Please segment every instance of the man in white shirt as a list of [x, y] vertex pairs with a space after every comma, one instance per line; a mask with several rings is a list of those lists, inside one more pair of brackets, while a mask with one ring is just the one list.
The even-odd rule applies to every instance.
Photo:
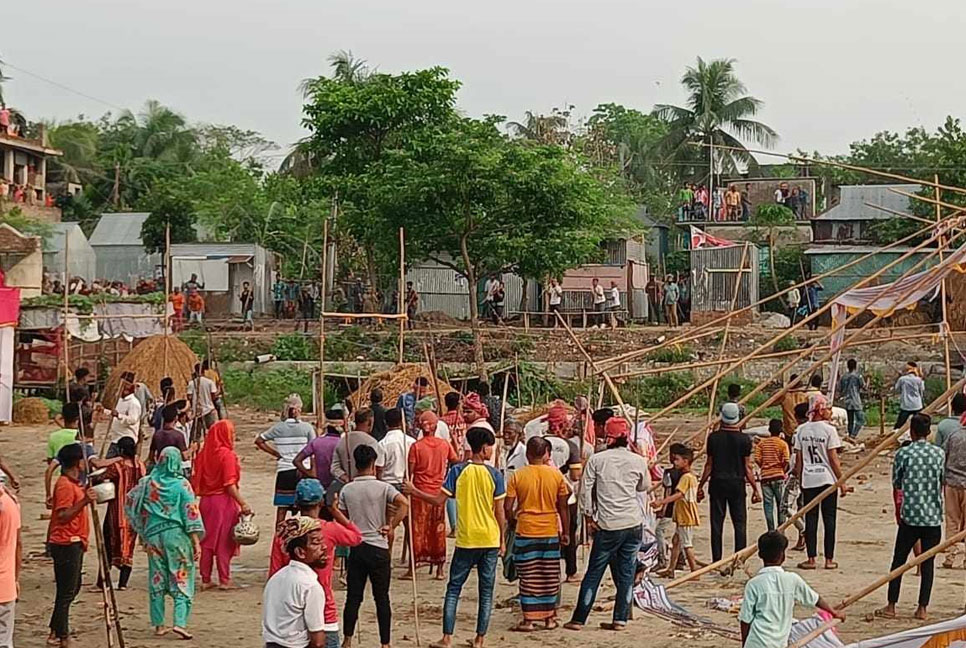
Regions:
[[262, 635], [266, 648], [324, 648], [326, 642], [324, 617], [325, 595], [315, 570], [323, 568], [328, 560], [319, 521], [313, 518], [299, 516], [285, 520], [278, 528], [278, 535], [291, 560], [268, 580], [263, 591], [263, 624]]
[[110, 426], [110, 443], [107, 454], [107, 458], [119, 457], [117, 443], [123, 437], [131, 438], [137, 443], [140, 438], [140, 428], [142, 412], [141, 406], [135, 394], [135, 377], [133, 372], [124, 372], [121, 377], [120, 397], [111, 414], [114, 419]]
[[556, 329], [559, 324], [555, 314], [560, 311], [562, 300], [563, 289], [559, 283], [555, 278], [551, 278], [547, 291], [549, 298], [549, 309], [554, 319], [553, 326]]
[[590, 328], [604, 327], [604, 313], [606, 305], [606, 298], [604, 288], [600, 284], [598, 278], [594, 277], [592, 280], [592, 285], [593, 305], [595, 313], [594, 319], [594, 323]]
[[402, 411], [396, 407], [387, 411], [385, 417], [388, 430], [384, 438], [378, 442], [384, 453], [384, 462], [381, 480], [396, 487], [401, 492], [402, 485], [405, 480], [409, 450], [415, 441], [412, 437], [402, 431]]
[[[201, 364], [196, 364], [194, 368], [194, 374], [192, 379], [189, 383], [186, 391], [191, 403], [190, 414], [194, 420], [193, 425], [194, 437], [204, 434], [218, 419], [214, 402], [218, 395], [218, 389], [216, 383], [203, 375]], [[201, 429], [196, 428], [200, 423]]]
[[789, 283], [790, 288], [786, 296], [786, 298], [789, 310], [789, 317], [792, 324], [796, 322], [797, 318], [797, 314], [801, 301], [801, 292], [795, 285], [794, 281]]
[[618, 316], [617, 311], [619, 311], [621, 306], [620, 296], [620, 292], [616, 282], [612, 280], [609, 295], [607, 306], [608, 309], [611, 313], [610, 322], [612, 328], [616, 330], [618, 323]]
[[[803, 505], [807, 505], [829, 486], [837, 482], [843, 476], [837, 451], [842, 445], [836, 429], [829, 421], [831, 417], [831, 406], [827, 404], [812, 413], [812, 420], [798, 426], [793, 441], [795, 460], [795, 474], [800, 480]], [[816, 570], [818, 520], [820, 508], [824, 531], [825, 569], [836, 569], [838, 566], [834, 559], [838, 494], [832, 494], [821, 501], [820, 505], [805, 514], [805, 534], [807, 560], [799, 565], [800, 569]], [[795, 409], [796, 417], [807, 415], [809, 404], [800, 402]], [[840, 488], [840, 493], [843, 498], [848, 491], [844, 483]]]

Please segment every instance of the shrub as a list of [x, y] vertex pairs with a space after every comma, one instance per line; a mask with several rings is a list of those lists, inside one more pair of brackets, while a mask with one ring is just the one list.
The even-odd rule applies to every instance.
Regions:
[[790, 351], [800, 349], [800, 344], [798, 338], [791, 336], [787, 336], [777, 341], [773, 346], [773, 351], [778, 352]]
[[[266, 411], [280, 411], [284, 399], [291, 393], [298, 393], [302, 398], [306, 411], [310, 410], [313, 398], [312, 389], [312, 371], [308, 369], [254, 367], [250, 369], [227, 368], [221, 373], [225, 388], [226, 399], [229, 405], [240, 405]], [[325, 382], [325, 402], [332, 403], [339, 399], [339, 395], [331, 383]]]
[[318, 360], [318, 348], [316, 342], [308, 336], [297, 333], [281, 334], [276, 337], [270, 352], [280, 360], [295, 361]]
[[648, 360], [655, 362], [674, 363], [680, 363], [689, 362], [692, 358], [692, 350], [690, 346], [686, 345], [670, 345], [648, 354]]

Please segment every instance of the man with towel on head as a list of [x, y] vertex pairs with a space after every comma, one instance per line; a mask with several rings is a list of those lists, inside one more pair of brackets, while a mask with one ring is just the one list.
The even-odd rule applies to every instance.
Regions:
[[[579, 443], [569, 436], [572, 424], [566, 407], [561, 403], [556, 403], [550, 409], [546, 417], [547, 431], [544, 437], [550, 444], [550, 458], [552, 463], [567, 479], [567, 485], [572, 494], [576, 489], [576, 483], [581, 479], [582, 465]], [[577, 564], [576, 541], [561, 545], [561, 552], [565, 562], [567, 582], [577, 582]], [[568, 500], [569, 521], [568, 528], [563, 531], [571, 538], [576, 538], [578, 522], [578, 509], [576, 497], [572, 496]]]

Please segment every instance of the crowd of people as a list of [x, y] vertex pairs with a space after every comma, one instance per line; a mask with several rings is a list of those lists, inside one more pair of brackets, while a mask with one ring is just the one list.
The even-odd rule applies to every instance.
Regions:
[[[684, 443], [671, 443], [668, 464], [662, 466], [649, 425], [608, 408], [593, 410], [582, 396], [570, 406], [556, 400], [546, 414], [524, 424], [485, 384], [475, 393], [448, 392], [438, 404], [426, 378], [419, 378], [389, 409], [379, 388], [371, 391], [368, 406], [353, 410], [349, 402], [328, 408], [323, 431], [302, 419], [302, 401], [294, 393], [283, 403], [278, 421], [255, 438], [255, 447], [275, 460], [274, 531], [262, 612], [263, 639], [267, 648], [352, 648], [368, 583], [375, 607], [381, 646], [391, 646], [393, 605], [390, 589], [395, 553], [409, 557], [405, 578], [417, 578], [420, 570], [446, 583], [438, 648], [454, 644], [460, 598], [470, 573], [476, 571], [478, 597], [473, 646], [481, 648], [488, 633], [497, 573], [518, 583], [520, 617], [513, 631], [581, 630], [589, 621], [604, 573], [608, 568], [618, 590], [610, 619], [599, 624], [605, 630], [622, 631], [629, 621], [633, 590], [649, 571], [672, 579], [680, 566], [693, 571], [704, 565], [694, 546], [703, 524], [700, 502], [709, 501], [710, 559], [724, 557], [723, 527], [730, 516], [736, 553], [748, 545], [747, 495], [762, 506], [767, 530], [756, 541], [764, 567], [746, 584], [739, 619], [746, 648], [786, 645], [794, 600], [842, 617], [797, 574], [782, 570], [789, 542], [779, 530], [794, 513], [837, 483], [838, 490], [795, 521], [801, 572], [836, 568], [838, 500], [851, 491], [842, 481], [840, 451], [860, 434], [866, 382], [853, 358], [836, 386], [846, 422], [837, 421], [820, 372], [788, 390], [781, 399], [782, 418], [769, 420], [766, 437], [747, 434], [739, 384], [731, 384], [705, 445], [703, 468], [695, 472], [696, 450]], [[111, 481], [118, 496], [108, 504], [103, 533], [110, 566], [118, 570], [117, 589], [129, 587], [138, 538], [148, 552], [148, 605], [155, 632], [190, 639], [189, 621], [197, 588], [235, 589], [230, 566], [239, 549], [239, 527], [253, 511], [240, 490], [242, 468], [217, 373], [200, 363], [180, 396], [170, 379], [162, 380], [159, 400], [132, 374], [123, 375], [118, 403], [110, 410], [97, 411], [89, 372], [78, 370], [61, 413], [62, 427], [48, 437], [47, 500], [51, 515], [46, 546], [53, 561], [56, 590], [50, 643], [70, 646], [70, 606], [77, 593], [90, 535], [88, 505], [98, 499], [92, 484]], [[918, 367], [910, 361], [894, 385], [900, 404], [895, 430], [910, 426], [893, 461], [892, 480], [897, 528], [892, 568], [902, 565], [911, 551], [927, 551], [947, 536], [966, 530], [966, 394], [959, 393], [933, 435], [931, 418], [923, 413], [925, 389]], [[11, 473], [0, 493], [0, 547], [16, 547], [13, 497], [18, 481]], [[8, 564], [19, 551], [0, 554], [0, 619], [13, 619]], [[934, 576], [933, 559], [922, 562], [916, 618], [926, 618]], [[100, 416], [111, 420], [105, 458], [93, 448], [93, 421]], [[571, 618], [561, 624], [562, 583], [580, 581]], [[341, 560], [345, 574], [345, 599], [340, 617], [333, 585], [334, 565]], [[878, 616], [895, 616], [901, 579], [894, 579]], [[578, 572], [576, 546], [589, 540], [591, 548], [582, 577]], [[949, 550], [944, 565], [953, 566], [962, 544]], [[170, 597], [173, 609], [169, 625], [164, 605]], [[448, 555], [447, 536], [454, 538], [455, 548]], [[141, 442], [149, 446], [142, 463]]]
[[[716, 186], [711, 192], [705, 184], [686, 183], [678, 192], [677, 199], [678, 206], [677, 217], [678, 222], [708, 221], [713, 222], [745, 222], [751, 219], [754, 205], [751, 200], [752, 188], [750, 183], [745, 183], [744, 188], [739, 189], [737, 184], [731, 183], [726, 186]], [[811, 198], [807, 190], [800, 186], [792, 186], [787, 182], [780, 182], [773, 192], [773, 202], [791, 209], [797, 221], [807, 219], [811, 211]]]
[[690, 320], [691, 304], [691, 287], [690, 274], [686, 272], [680, 273], [668, 273], [662, 278], [659, 273], [651, 273], [648, 281], [645, 286], [645, 291], [648, 301], [648, 322], [676, 327]]

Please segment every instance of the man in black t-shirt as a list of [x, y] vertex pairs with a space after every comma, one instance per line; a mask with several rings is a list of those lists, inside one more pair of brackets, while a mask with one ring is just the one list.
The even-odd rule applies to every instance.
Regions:
[[388, 430], [385, 420], [386, 409], [382, 402], [383, 398], [383, 394], [381, 390], [377, 388], [370, 391], [370, 409], [373, 415], [373, 423], [370, 433], [377, 441], [381, 441], [383, 437], [385, 437]]
[[745, 481], [751, 484], [753, 492], [752, 503], [762, 501], [751, 463], [752, 441], [736, 426], [741, 419], [740, 407], [734, 402], [725, 402], [721, 408], [721, 422], [717, 430], [709, 434], [706, 448], [707, 458], [699, 486], [698, 499], [703, 500], [705, 483], [709, 482], [712, 559], [717, 562], [722, 556], [722, 534], [726, 512], [730, 514], [734, 531], [735, 552], [742, 550], [747, 544], [746, 521], [747, 517]]

